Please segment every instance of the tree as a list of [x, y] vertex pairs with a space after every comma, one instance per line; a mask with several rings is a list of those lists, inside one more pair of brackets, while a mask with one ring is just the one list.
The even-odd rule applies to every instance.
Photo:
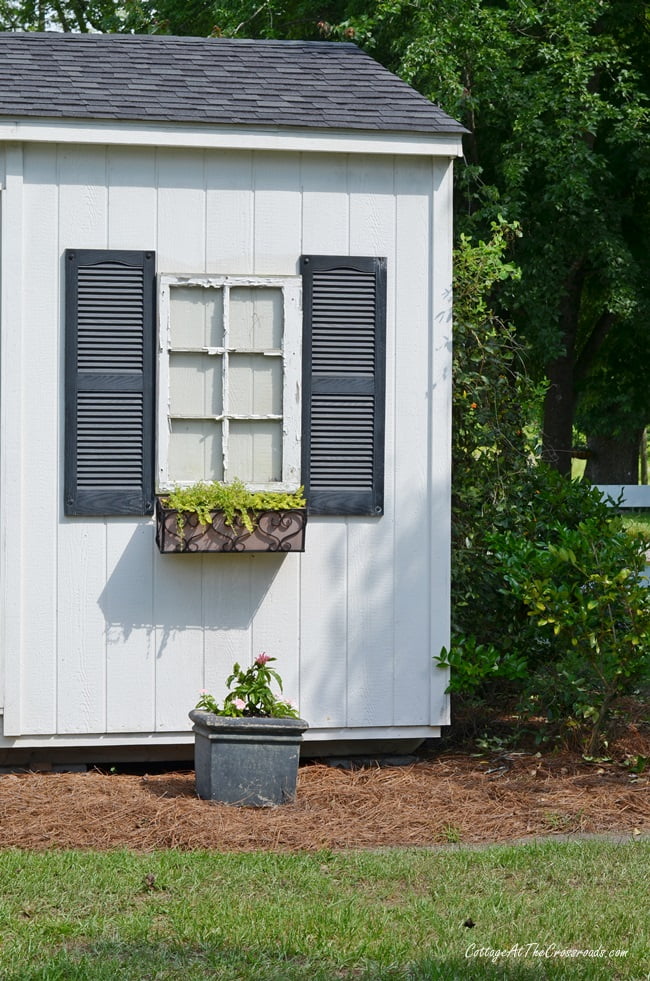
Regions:
[[237, 0], [156, 0], [125, 0], [121, 3], [114, 0], [0, 0], [0, 30], [36, 30], [57, 29], [65, 32], [142, 33], [202, 36], [222, 36], [322, 39], [330, 34], [329, 25], [345, 18], [347, 4], [341, 0], [318, 3], [313, 0]]
[[31, 31], [60, 30], [66, 32], [86, 33], [90, 31], [107, 32], [118, 32], [124, 29], [126, 14], [126, 9], [117, 4], [112, 0], [0, 0], [0, 30], [10, 30]]
[[358, 35], [373, 53], [466, 125], [465, 166], [458, 168], [457, 218], [459, 227], [484, 233], [498, 213], [521, 224], [523, 234], [514, 253], [523, 275], [500, 294], [504, 310], [531, 346], [531, 367], [549, 380], [543, 415], [544, 457], [563, 473], [570, 471], [574, 421], [579, 418], [594, 446], [599, 439], [637, 445], [639, 434], [650, 419], [650, 400], [645, 379], [650, 363], [650, 352], [645, 341], [649, 313], [647, 287], [650, 259], [649, 183], [650, 145], [648, 3], [641, 0], [439, 0], [434, 4], [397, 0], [381, 0], [371, 21], [363, 17], [346, 22], [358, 26]]

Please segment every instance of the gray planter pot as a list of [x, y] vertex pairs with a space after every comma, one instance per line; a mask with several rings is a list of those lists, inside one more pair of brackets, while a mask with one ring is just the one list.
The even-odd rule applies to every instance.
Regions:
[[295, 797], [302, 734], [309, 726], [303, 719], [246, 717], [231, 718], [196, 709], [189, 713], [195, 735], [195, 777], [198, 796], [203, 799], [248, 806], [269, 806], [293, 801]]

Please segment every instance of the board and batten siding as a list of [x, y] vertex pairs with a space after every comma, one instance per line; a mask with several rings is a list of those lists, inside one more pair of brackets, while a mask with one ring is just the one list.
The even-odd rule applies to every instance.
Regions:
[[[22, 742], [11, 738], [59, 736], [60, 744], [108, 737], [128, 741], [189, 738], [188, 712], [204, 687], [219, 695], [234, 660], [246, 663], [263, 649], [277, 657], [287, 696], [297, 701], [311, 728], [307, 739], [420, 734], [448, 721], [447, 679], [431, 659], [448, 640], [449, 602], [451, 163], [448, 158], [32, 144], [15, 144], [0, 153], [2, 184], [2, 530], [2, 644], [4, 656], [4, 745]], [[382, 518], [311, 517], [304, 555], [206, 556], [160, 555], [155, 548], [152, 518], [66, 518], [63, 513], [64, 249], [155, 250], [157, 272], [296, 276], [300, 254], [374, 255], [387, 257], [387, 333], [385, 513]]]

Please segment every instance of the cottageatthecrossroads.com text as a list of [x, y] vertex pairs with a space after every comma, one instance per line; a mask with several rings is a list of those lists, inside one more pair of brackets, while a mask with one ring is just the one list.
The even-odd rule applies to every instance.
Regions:
[[528, 958], [551, 959], [577, 959], [581, 958], [594, 959], [625, 958], [628, 954], [628, 950], [622, 949], [608, 949], [601, 947], [595, 949], [561, 948], [554, 944], [542, 944], [534, 942], [515, 944], [509, 948], [501, 948], [482, 947], [475, 943], [468, 946], [465, 952], [466, 959], [477, 958], [483, 958], [488, 959], [493, 963], [508, 959]]

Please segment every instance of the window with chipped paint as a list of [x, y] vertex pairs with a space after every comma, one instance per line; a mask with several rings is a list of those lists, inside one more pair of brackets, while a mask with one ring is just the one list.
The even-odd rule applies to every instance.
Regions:
[[268, 277], [162, 276], [160, 294], [160, 349], [158, 399], [158, 489], [205, 480], [227, 481], [238, 478], [255, 488], [294, 489], [300, 484], [300, 406], [301, 344], [300, 278], [296, 277]]

